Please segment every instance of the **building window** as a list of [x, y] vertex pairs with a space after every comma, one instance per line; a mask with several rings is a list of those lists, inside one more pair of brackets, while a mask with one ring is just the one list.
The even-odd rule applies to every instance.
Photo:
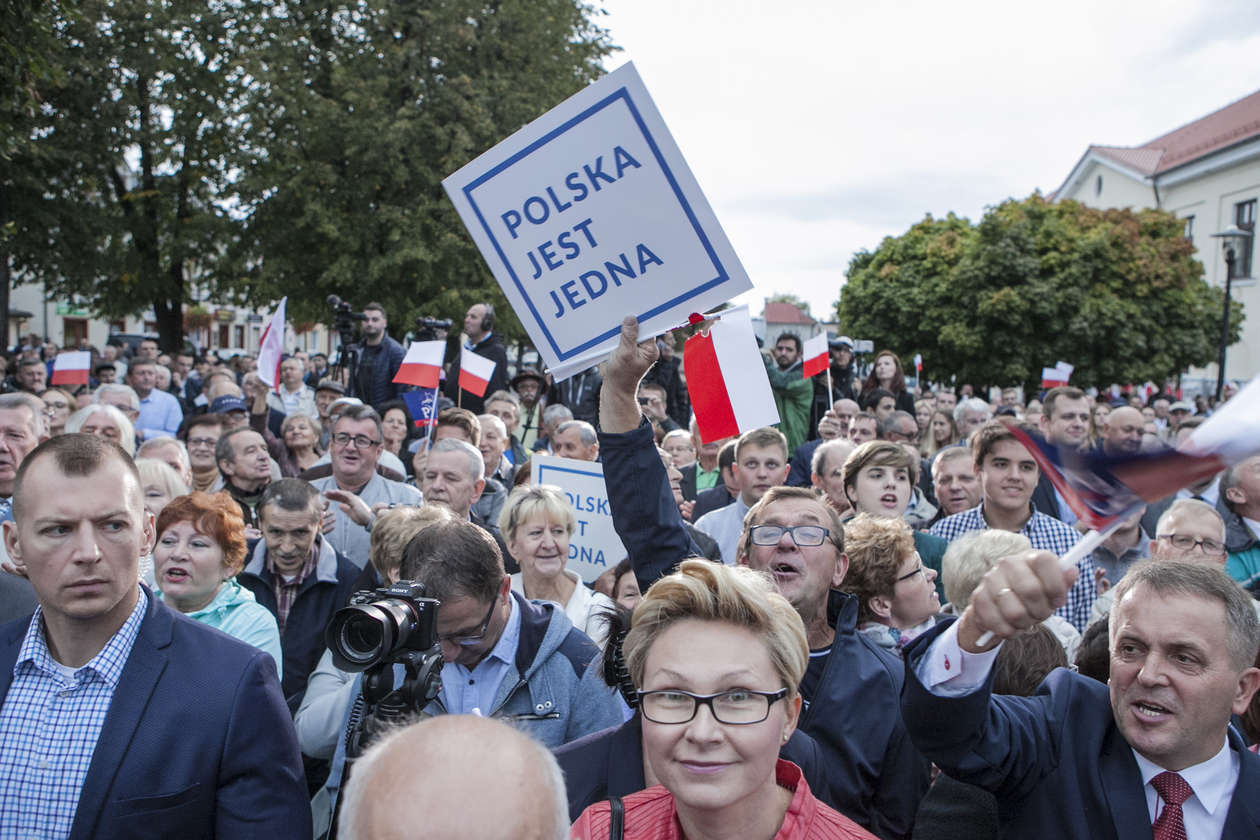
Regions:
[[1100, 196], [1103, 188], [1103, 179], [1102, 175], [1096, 176], [1095, 189], [1096, 196]]
[[1253, 199], [1248, 201], [1240, 202], [1235, 205], [1235, 224], [1240, 229], [1250, 232], [1252, 236], [1248, 241], [1241, 254], [1237, 255], [1235, 263], [1235, 278], [1250, 278], [1252, 274], [1252, 257], [1255, 247], [1255, 219], [1257, 200]]
[[1195, 215], [1191, 215], [1183, 218], [1184, 225], [1183, 236], [1189, 240], [1193, 240]]
[[237, 348], [244, 348], [245, 344], [245, 330], [244, 325], [234, 325], [234, 334], [235, 342], [233, 346]]

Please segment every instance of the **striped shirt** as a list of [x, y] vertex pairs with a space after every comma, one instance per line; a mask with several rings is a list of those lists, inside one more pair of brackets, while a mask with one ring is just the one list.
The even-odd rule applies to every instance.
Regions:
[[46, 642], [40, 608], [36, 608], [14, 665], [12, 682], [0, 711], [0, 833], [1, 837], [42, 838], [65, 838], [70, 834], [83, 784], [86, 779], [96, 745], [123, 670], [135, 642], [147, 608], [148, 598], [142, 588], [135, 609], [95, 657], [75, 670], [54, 661]]
[[[1034, 549], [1048, 551], [1060, 557], [1067, 553], [1082, 537], [1075, 528], [1030, 507], [1031, 516], [1019, 533], [1028, 538]], [[1091, 608], [1097, 596], [1094, 561], [1091, 553], [1078, 562], [1079, 575], [1076, 583], [1068, 593], [1067, 603], [1056, 612], [1083, 633], [1089, 622]], [[974, 508], [955, 514], [937, 522], [928, 533], [952, 541], [963, 534], [989, 528], [982, 511], [983, 503]]]

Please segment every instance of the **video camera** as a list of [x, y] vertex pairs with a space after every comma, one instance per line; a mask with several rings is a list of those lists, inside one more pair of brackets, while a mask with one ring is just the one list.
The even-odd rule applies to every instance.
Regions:
[[[357, 701], [347, 733], [348, 744], [347, 755], [354, 757], [381, 726], [399, 721], [422, 710], [437, 696], [441, 689], [442, 653], [436, 630], [439, 601], [425, 597], [424, 584], [405, 579], [385, 588], [354, 593], [347, 606], [336, 612], [325, 631], [325, 640], [336, 666], [345, 671], [364, 672], [361, 701]], [[396, 687], [395, 664], [405, 667], [405, 676], [401, 685]]]
[[416, 341], [429, 341], [438, 340], [445, 337], [452, 327], [452, 321], [448, 319], [440, 319], [422, 315], [415, 318], [416, 328]]

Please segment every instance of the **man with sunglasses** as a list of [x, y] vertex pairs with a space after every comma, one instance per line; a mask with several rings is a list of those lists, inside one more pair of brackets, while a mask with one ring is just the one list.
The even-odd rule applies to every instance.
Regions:
[[[764, 488], [743, 518], [736, 545], [736, 561], [768, 574], [804, 621], [811, 657], [800, 690], [807, 705], [798, 728], [818, 743], [827, 784], [815, 791], [819, 798], [882, 838], [908, 837], [920, 799], [928, 788], [928, 766], [912, 745], [896, 707], [904, 676], [900, 661], [857, 632], [858, 603], [841, 589], [848, 566], [840, 517], [810, 488], [775, 486]], [[656, 359], [655, 342], [637, 343], [638, 323], [628, 317], [622, 324], [621, 342], [605, 365], [600, 404], [600, 443], [614, 524], [633, 563], [640, 587], [645, 589], [687, 556], [700, 554], [685, 531], [648, 426], [635, 399], [637, 382]]]

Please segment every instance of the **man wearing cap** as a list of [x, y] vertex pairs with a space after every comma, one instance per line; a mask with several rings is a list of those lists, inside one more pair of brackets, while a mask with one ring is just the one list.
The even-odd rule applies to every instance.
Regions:
[[533, 368], [525, 367], [512, 379], [510, 385], [520, 399], [520, 418], [518, 428], [518, 438], [521, 445], [527, 452], [532, 450], [539, 435], [544, 405], [544, 401], [540, 398], [546, 383], [545, 378]]
[[[507, 352], [498, 334], [494, 332], [495, 314], [493, 306], [488, 301], [470, 306], [464, 320], [464, 331], [469, 340], [464, 348], [494, 362], [495, 367], [485, 392], [490, 395], [503, 390], [508, 386], [507, 371]], [[460, 360], [457, 356], [447, 377], [443, 392], [460, 407], [468, 409], [477, 415], [485, 413], [488, 400], [467, 392], [462, 393], [459, 384]]]
[[1178, 400], [1169, 407], [1168, 420], [1167, 437], [1170, 439], [1175, 435], [1182, 422], [1195, 414], [1195, 408], [1192, 402], [1184, 400]]

